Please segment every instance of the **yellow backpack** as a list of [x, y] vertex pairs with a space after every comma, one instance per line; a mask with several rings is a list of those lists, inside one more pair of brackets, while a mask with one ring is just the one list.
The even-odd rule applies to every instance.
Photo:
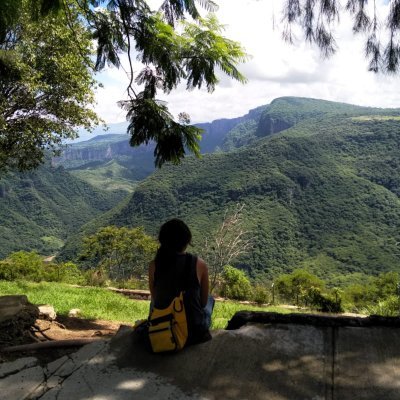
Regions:
[[151, 348], [154, 353], [167, 352], [171, 352], [181, 350], [185, 346], [188, 336], [188, 329], [186, 315], [183, 298], [183, 291], [178, 296], [174, 298], [168, 307], [163, 309], [153, 308], [148, 319], [148, 335]]

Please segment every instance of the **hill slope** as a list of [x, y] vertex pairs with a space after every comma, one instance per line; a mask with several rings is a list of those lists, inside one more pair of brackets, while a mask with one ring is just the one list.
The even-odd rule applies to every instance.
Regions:
[[96, 189], [88, 184], [73, 177], [61, 167], [55, 168], [45, 165], [34, 172], [19, 174], [9, 174], [0, 180], [0, 257], [4, 257], [13, 251], [22, 250], [36, 250], [43, 254], [50, 254], [61, 248], [68, 235], [80, 228], [83, 224], [116, 205], [124, 196], [123, 192], [110, 193]]

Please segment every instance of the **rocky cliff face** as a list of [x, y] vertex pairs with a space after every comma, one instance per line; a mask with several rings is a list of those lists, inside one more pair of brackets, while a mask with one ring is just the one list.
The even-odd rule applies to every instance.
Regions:
[[262, 116], [259, 123], [257, 130], [257, 136], [268, 136], [282, 131], [288, 129], [294, 125], [294, 123], [281, 118], [272, 116], [267, 114]]
[[81, 161], [85, 162], [110, 160], [117, 157], [126, 156], [132, 157], [133, 156], [147, 153], [152, 154], [154, 149], [154, 145], [142, 146], [135, 148], [130, 146], [127, 137], [116, 142], [105, 142], [101, 144], [91, 144], [87, 141], [85, 146], [81, 145], [71, 145], [63, 152], [61, 156], [55, 159], [54, 161], [55, 165], [64, 164], [71, 161]]
[[[53, 164], [66, 166], [75, 165], [79, 165], [95, 161], [105, 161], [122, 156], [134, 157], [148, 153], [153, 158], [154, 144], [145, 145], [133, 148], [129, 144], [129, 135], [125, 134], [103, 134], [86, 141], [70, 145], [65, 149], [60, 157], [54, 159]], [[228, 133], [237, 125], [248, 120], [259, 119], [262, 112], [267, 106], [262, 106], [249, 111], [249, 113], [240, 117], [229, 119], [219, 119], [209, 123], [200, 123], [195, 125], [204, 130], [200, 144], [202, 153], [211, 153], [221, 148]], [[275, 128], [274, 132], [278, 131]]]

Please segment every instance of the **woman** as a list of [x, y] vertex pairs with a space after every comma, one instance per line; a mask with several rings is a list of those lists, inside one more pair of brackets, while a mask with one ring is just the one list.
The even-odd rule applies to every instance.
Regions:
[[180, 292], [184, 290], [184, 302], [188, 327], [188, 344], [200, 343], [212, 339], [209, 330], [211, 323], [211, 316], [215, 300], [209, 294], [209, 287], [208, 268], [204, 261], [197, 257], [186, 252], [186, 248], [191, 242], [192, 236], [189, 228], [184, 222], [178, 219], [172, 219], [161, 226], [158, 239], [160, 243], [155, 259], [149, 265], [149, 285], [153, 306], [162, 309], [167, 307]]

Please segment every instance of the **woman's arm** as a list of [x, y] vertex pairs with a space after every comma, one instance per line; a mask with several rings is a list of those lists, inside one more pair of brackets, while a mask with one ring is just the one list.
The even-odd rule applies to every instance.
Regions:
[[198, 258], [196, 267], [197, 269], [197, 275], [199, 280], [200, 286], [200, 291], [201, 303], [202, 307], [205, 307], [208, 301], [209, 289], [209, 280], [208, 267], [204, 261], [202, 259]]
[[152, 261], [149, 266], [149, 276], [148, 274], [149, 280], [149, 289], [151, 294], [151, 298], [154, 299], [155, 290], [154, 285], [154, 281], [155, 265], [155, 261]]

